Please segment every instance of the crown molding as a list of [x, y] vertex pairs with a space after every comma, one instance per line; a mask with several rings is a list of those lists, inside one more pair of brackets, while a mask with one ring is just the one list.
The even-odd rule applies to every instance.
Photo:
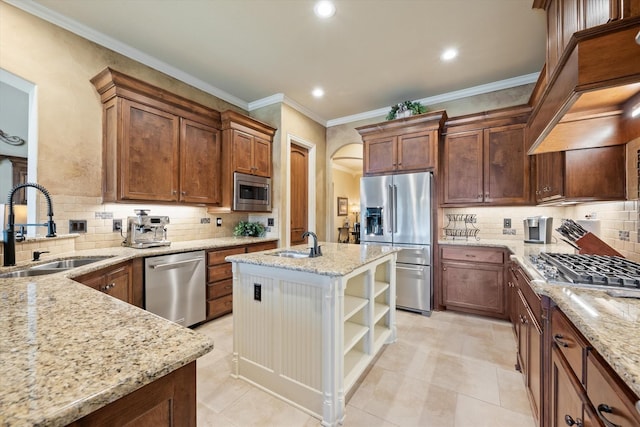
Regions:
[[2, 0], [5, 2], [28, 13], [38, 17], [88, 40], [100, 45], [166, 74], [245, 110], [248, 110], [248, 103], [241, 99], [209, 84], [169, 64], [93, 29], [63, 15], [49, 9], [31, 0]]
[[281, 103], [285, 104], [294, 109], [325, 127], [327, 127], [327, 120], [318, 115], [312, 111], [293, 100], [282, 93], [279, 93], [248, 103], [248, 111], [252, 111], [270, 105]]
[[[415, 101], [427, 106], [432, 104], [436, 104], [473, 96], [533, 83], [537, 81], [539, 73], [529, 74], [481, 85], [420, 99]], [[328, 120], [326, 126], [327, 127], [335, 126], [363, 120], [385, 116], [389, 111], [390, 106], [382, 108], [339, 118]]]

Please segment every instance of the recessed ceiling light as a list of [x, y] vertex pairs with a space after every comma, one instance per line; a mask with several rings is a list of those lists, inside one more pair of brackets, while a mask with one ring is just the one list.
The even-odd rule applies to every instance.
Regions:
[[441, 60], [445, 61], [449, 61], [455, 58], [458, 54], [458, 53], [457, 49], [451, 48], [449, 48], [444, 51], [441, 55]]
[[312, 94], [314, 97], [319, 98], [324, 96], [324, 91], [322, 88], [318, 87], [313, 89]]
[[327, 0], [321, 0], [316, 3], [314, 7], [314, 13], [320, 18], [330, 18], [335, 14], [336, 10], [335, 5], [331, 1]]

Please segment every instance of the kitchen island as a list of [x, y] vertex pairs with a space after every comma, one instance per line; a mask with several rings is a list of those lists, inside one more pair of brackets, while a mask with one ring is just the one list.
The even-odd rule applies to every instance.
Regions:
[[319, 418], [324, 426], [336, 426], [344, 421], [346, 400], [357, 381], [385, 344], [393, 343], [396, 338], [395, 309], [395, 264], [397, 248], [382, 246], [322, 243], [323, 256], [311, 258], [303, 257], [310, 251], [304, 246], [227, 257], [233, 264], [233, 278], [234, 346], [232, 371], [235, 377], [242, 378]]
[[137, 258], [164, 254], [266, 242], [275, 239], [230, 237], [174, 243], [170, 246], [143, 250], [119, 247], [47, 254], [38, 262], [29, 262], [15, 267], [0, 268], [0, 272], [7, 272], [58, 259], [99, 256], [108, 258], [88, 265], [45, 276], [0, 279], [0, 425], [33, 425], [64, 426], [78, 422], [94, 425], [121, 425], [135, 417], [137, 422], [142, 418], [155, 425], [173, 418], [177, 425], [193, 425], [196, 419], [195, 360], [213, 349], [213, 343], [205, 336], [72, 280], [74, 277]]

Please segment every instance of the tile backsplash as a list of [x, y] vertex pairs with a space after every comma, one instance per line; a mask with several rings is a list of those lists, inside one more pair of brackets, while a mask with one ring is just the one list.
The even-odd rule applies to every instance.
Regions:
[[[589, 218], [599, 222], [600, 230], [596, 235], [627, 258], [640, 263], [640, 246], [638, 230], [640, 213], [638, 209], [638, 201], [624, 201], [622, 202], [601, 202], [567, 206], [545, 207], [538, 206], [516, 207], [447, 208], [441, 210], [439, 236], [444, 239], [443, 229], [447, 224], [446, 214], [476, 214], [477, 222], [472, 225], [480, 230], [477, 236], [480, 242], [491, 239], [518, 240], [524, 240], [524, 218], [539, 215], [553, 217], [553, 238], [559, 239], [559, 234], [554, 230], [560, 226], [561, 219], [570, 218], [575, 220]], [[505, 228], [505, 219], [510, 219], [511, 227]]]
[[[51, 250], [59, 254], [72, 251], [120, 246], [124, 238], [121, 233], [113, 231], [113, 219], [121, 219], [124, 229], [122, 233], [126, 235], [127, 216], [135, 216], [134, 209], [149, 209], [149, 215], [166, 215], [170, 217], [170, 223], [167, 227], [168, 239], [172, 241], [183, 241], [232, 236], [235, 225], [242, 220], [247, 220], [247, 214], [233, 213], [209, 214], [206, 207], [160, 205], [144, 204], [126, 204], [102, 203], [101, 197], [88, 197], [52, 195], [54, 216], [59, 236], [69, 235], [69, 220], [77, 220], [86, 221], [86, 233], [74, 234], [70, 238], [42, 239], [32, 239], [16, 244], [16, 259], [18, 263], [28, 261], [34, 250]], [[46, 218], [46, 203], [43, 197], [38, 197], [38, 221], [43, 223]], [[38, 226], [37, 235], [44, 234], [45, 229]], [[222, 218], [222, 226], [217, 226], [217, 218]], [[210, 218], [210, 222], [202, 221], [202, 218]], [[0, 245], [0, 255], [3, 250]]]

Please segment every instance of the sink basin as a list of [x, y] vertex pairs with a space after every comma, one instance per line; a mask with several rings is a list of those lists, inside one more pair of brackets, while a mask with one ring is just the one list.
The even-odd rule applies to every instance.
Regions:
[[23, 269], [0, 274], [0, 278], [14, 278], [47, 275], [57, 273], [103, 260], [111, 257], [109, 256], [103, 256], [101, 257], [98, 256], [94, 257], [86, 257], [67, 259], [49, 262], [35, 266]]
[[85, 258], [76, 258], [54, 261], [43, 264], [36, 266], [30, 268], [36, 270], [45, 269], [70, 269], [82, 266], [104, 260], [110, 257], [87, 257]]
[[28, 269], [18, 270], [14, 271], [0, 274], [0, 278], [14, 278], [25, 277], [46, 275], [51, 274], [58, 273], [65, 270], [61, 269], [45, 269], [41, 268], [37, 269], [32, 268]]
[[310, 253], [306, 252], [302, 252], [290, 250], [284, 250], [282, 251], [277, 252], [270, 254], [272, 255], [281, 257], [294, 258], [308, 258]]

